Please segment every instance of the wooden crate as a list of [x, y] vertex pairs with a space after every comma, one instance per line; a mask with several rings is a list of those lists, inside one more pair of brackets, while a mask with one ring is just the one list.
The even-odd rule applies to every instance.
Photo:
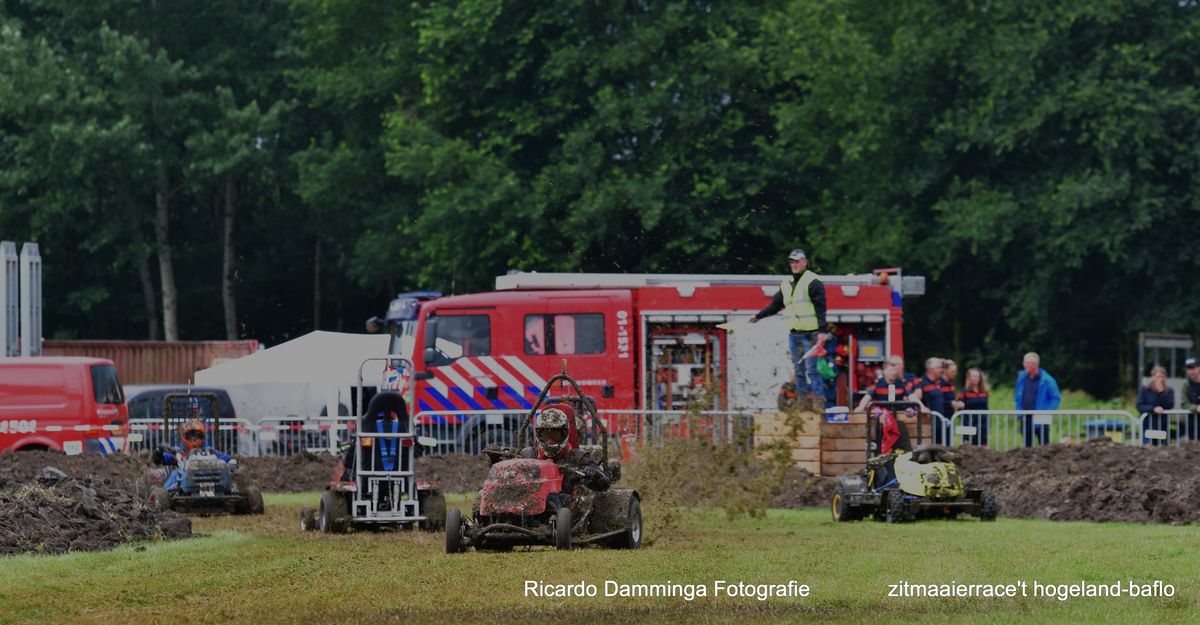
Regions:
[[774, 449], [778, 443], [784, 442], [790, 449], [790, 454], [793, 464], [797, 467], [819, 475], [821, 468], [821, 415], [811, 412], [798, 413], [791, 422], [787, 413], [760, 413], [755, 420], [754, 448], [761, 450]]

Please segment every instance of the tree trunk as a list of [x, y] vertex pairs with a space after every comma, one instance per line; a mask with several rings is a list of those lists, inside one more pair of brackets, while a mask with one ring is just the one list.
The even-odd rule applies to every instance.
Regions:
[[224, 308], [226, 336], [228, 340], [237, 340], [238, 334], [236, 304], [234, 285], [236, 277], [234, 235], [234, 221], [236, 201], [236, 177], [232, 174], [227, 174], [224, 181], [223, 265], [222, 288], [222, 296]]
[[158, 312], [155, 301], [156, 294], [154, 289], [153, 278], [151, 272], [148, 254], [141, 254], [138, 263], [138, 268], [143, 296], [143, 301], [147, 317], [147, 335], [149, 340], [161, 340]]
[[169, 179], [165, 167], [160, 166], [158, 172], [156, 199], [156, 242], [160, 274], [164, 338], [168, 341], [179, 341], [179, 332], [177, 314], [177, 296], [169, 231]]
[[312, 314], [314, 331], [320, 329], [321, 297], [321, 283], [320, 279], [321, 267], [321, 238], [319, 234], [319, 224], [318, 226], [318, 234], [315, 241], [314, 250], [313, 291], [313, 307]]

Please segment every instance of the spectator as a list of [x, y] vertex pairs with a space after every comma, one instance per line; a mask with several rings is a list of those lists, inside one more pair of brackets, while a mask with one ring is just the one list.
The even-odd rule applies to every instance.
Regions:
[[1186, 417], [1186, 436], [1193, 441], [1200, 440], [1200, 361], [1196, 358], [1188, 358], [1185, 362], [1187, 377], [1183, 391], [1181, 408], [1189, 411]]
[[[937, 357], [930, 357], [925, 362], [925, 374], [917, 383], [911, 394], [910, 399], [921, 402], [926, 411], [939, 413], [944, 416], [945, 410], [942, 391], [943, 361]], [[941, 444], [949, 441], [943, 422], [935, 415], [931, 420], [931, 428], [933, 432], [933, 444]]]
[[[1061, 402], [1061, 395], [1056, 381], [1050, 373], [1040, 368], [1040, 356], [1035, 352], [1028, 352], [1023, 359], [1023, 369], [1017, 376], [1014, 402], [1016, 410], [1057, 410]], [[1039, 445], [1048, 443], [1049, 435], [1049, 425], [1034, 424], [1035, 416], [1026, 414], [1022, 417], [1025, 447], [1033, 447], [1035, 439]]]
[[961, 410], [963, 406], [963, 402], [958, 400], [957, 392], [955, 384], [957, 377], [958, 369], [956, 363], [950, 359], [943, 359], [944, 366], [944, 370], [941, 389], [942, 389], [944, 405], [947, 410], [946, 417], [949, 418], [956, 410]]
[[905, 377], [903, 359], [898, 356], [890, 356], [885, 362], [882, 375], [868, 391], [858, 406], [858, 411], [865, 411], [869, 401], [889, 401], [889, 397], [892, 390], [888, 386], [894, 386], [895, 401], [903, 401], [908, 393], [909, 389]]
[[1143, 416], [1143, 432], [1150, 430], [1166, 433], [1168, 437], [1148, 439], [1143, 433], [1143, 444], [1159, 445], [1167, 444], [1169, 438], [1169, 416], [1166, 411], [1173, 410], [1175, 406], [1174, 390], [1167, 386], [1167, 374], [1165, 368], [1156, 366], [1151, 369], [1151, 374], [1147, 384], [1140, 389], [1137, 398], [1137, 409]]
[[[985, 374], [978, 368], [972, 368], [968, 370], [961, 401], [964, 410], [972, 411], [977, 410], [988, 410], [989, 387]], [[987, 415], [970, 415], [963, 418], [964, 425], [976, 427], [976, 434], [964, 438], [964, 442], [975, 445], [988, 446], [988, 437], [989, 419]]]
[[816, 273], [808, 270], [808, 258], [802, 249], [793, 249], [787, 256], [791, 275], [781, 281], [779, 290], [767, 306], [749, 320], [753, 323], [782, 311], [789, 324], [789, 346], [793, 364], [796, 393], [798, 398], [810, 400], [813, 410], [824, 411], [825, 383], [819, 372], [816, 356], [802, 358], [817, 342], [823, 343], [829, 338], [824, 329], [826, 325], [826, 296], [824, 286]]

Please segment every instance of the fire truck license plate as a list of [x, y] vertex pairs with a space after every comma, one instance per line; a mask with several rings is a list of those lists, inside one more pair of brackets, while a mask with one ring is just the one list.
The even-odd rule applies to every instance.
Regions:
[[215, 497], [215, 485], [211, 484], [205, 484], [200, 486], [200, 495], [203, 497]]

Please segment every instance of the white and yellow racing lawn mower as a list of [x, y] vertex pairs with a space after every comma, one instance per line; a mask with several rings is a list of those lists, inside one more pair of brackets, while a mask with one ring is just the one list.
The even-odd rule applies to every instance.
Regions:
[[[991, 492], [966, 487], [955, 464], [955, 454], [944, 447], [920, 444], [910, 451], [904, 450], [908, 439], [906, 430], [900, 440], [906, 443], [893, 449], [874, 447], [888, 452], [868, 458], [866, 469], [857, 474], [839, 477], [830, 503], [834, 522], [845, 522], [859, 520], [869, 516], [892, 523], [931, 518], [954, 518], [964, 513], [984, 521], [995, 521], [998, 511], [995, 499]], [[915, 402], [881, 402], [878, 407], [893, 411], [912, 408]], [[868, 428], [881, 417], [886, 420], [889, 415], [883, 415], [877, 410], [868, 421]], [[883, 438], [882, 429], [876, 424], [877, 439], [867, 438], [878, 441]]]

